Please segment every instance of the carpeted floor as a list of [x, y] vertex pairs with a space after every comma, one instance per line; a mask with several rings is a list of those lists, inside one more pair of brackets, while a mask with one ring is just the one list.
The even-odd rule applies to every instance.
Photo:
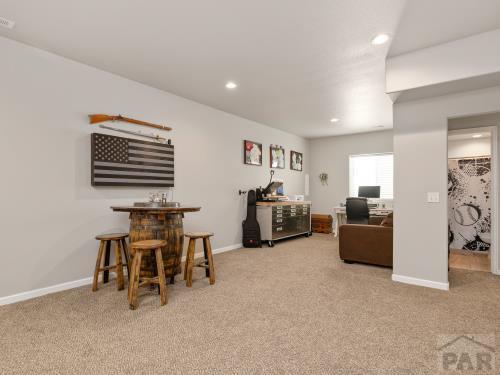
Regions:
[[312, 238], [304, 238], [278, 243], [275, 248], [242, 249], [215, 256], [217, 283], [210, 287], [206, 279], [200, 280], [204, 270], [197, 268], [193, 289], [187, 289], [181, 281], [168, 288], [168, 305], [160, 307], [157, 295], [143, 292], [138, 311], [129, 311], [125, 291], [117, 292], [113, 282], [92, 293], [89, 286], [46, 296], [14, 305], [0, 307], [0, 373], [9, 374], [435, 374], [437, 337], [441, 334], [491, 333], [500, 334], [500, 278], [484, 272], [452, 270], [450, 274], [451, 291], [446, 292], [392, 282], [390, 269], [354, 264], [344, 264], [338, 259], [338, 243], [332, 236], [315, 234]]

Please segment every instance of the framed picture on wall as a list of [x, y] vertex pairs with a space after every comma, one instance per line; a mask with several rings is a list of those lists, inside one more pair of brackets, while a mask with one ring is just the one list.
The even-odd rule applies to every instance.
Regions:
[[249, 165], [253, 165], [260, 166], [262, 165], [262, 145], [263, 144], [247, 140], [244, 140], [244, 163]]
[[303, 154], [295, 151], [290, 151], [290, 166], [291, 170], [300, 171], [304, 170], [303, 169]]
[[285, 167], [285, 150], [283, 147], [276, 145], [270, 145], [270, 167], [273, 168], [284, 169]]

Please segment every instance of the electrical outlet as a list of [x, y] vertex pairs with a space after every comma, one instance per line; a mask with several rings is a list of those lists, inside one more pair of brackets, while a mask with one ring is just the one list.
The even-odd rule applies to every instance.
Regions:
[[427, 202], [430, 203], [439, 203], [439, 192], [428, 192], [427, 195]]

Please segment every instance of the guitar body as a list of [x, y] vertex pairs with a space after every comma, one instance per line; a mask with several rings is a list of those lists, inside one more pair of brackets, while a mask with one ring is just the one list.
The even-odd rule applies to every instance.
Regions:
[[260, 226], [256, 218], [256, 194], [255, 190], [249, 190], [247, 198], [247, 215], [246, 220], [244, 220], [242, 224], [243, 228], [243, 238], [242, 242], [244, 247], [262, 247], [260, 228]]

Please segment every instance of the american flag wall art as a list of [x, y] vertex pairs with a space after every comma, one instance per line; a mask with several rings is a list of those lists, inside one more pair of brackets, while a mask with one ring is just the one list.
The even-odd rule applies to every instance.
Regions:
[[170, 145], [127, 138], [112, 136], [93, 132], [91, 136], [91, 177], [93, 186], [126, 186], [149, 187], [174, 187], [174, 146]]

